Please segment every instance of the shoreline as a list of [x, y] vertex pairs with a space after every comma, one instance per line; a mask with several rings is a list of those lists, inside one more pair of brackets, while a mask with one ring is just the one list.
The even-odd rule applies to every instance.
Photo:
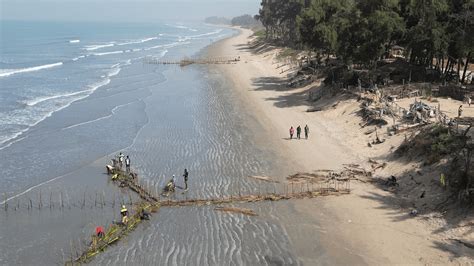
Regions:
[[[262, 136], [273, 143], [274, 149], [287, 160], [288, 165], [283, 167], [296, 172], [311, 172], [317, 169], [339, 170], [346, 164], [367, 164], [368, 159], [383, 155], [382, 151], [367, 151], [360, 146], [364, 140], [357, 136], [360, 132], [352, 132], [354, 122], [348, 119], [344, 122], [346, 112], [350, 113], [359, 104], [347, 101], [327, 111], [316, 114], [305, 112], [309, 106], [305, 93], [308, 88], [285, 88], [280, 81], [286, 77], [274, 64], [275, 53], [271, 51], [261, 51], [257, 53], [248, 47], [252, 34], [251, 30], [239, 29], [239, 34], [213, 44], [207, 48], [208, 56], [240, 56], [241, 60], [238, 64], [215, 66], [233, 85], [234, 89], [265, 129]], [[293, 207], [298, 218], [307, 217], [301, 220], [304, 225], [294, 225], [295, 216], [282, 217], [281, 222], [287, 232], [297, 256], [305, 264], [313, 264], [319, 261], [314, 250], [308, 247], [317, 243], [322, 243], [333, 264], [363, 263], [368, 264], [433, 264], [466, 263], [470, 259], [460, 256], [456, 259], [449, 250], [442, 250], [440, 243], [443, 239], [442, 235], [434, 234], [436, 226], [420, 218], [413, 218], [406, 214], [404, 209], [397, 207], [390, 193], [372, 185], [352, 182], [352, 195], [314, 201], [305, 201], [294, 203], [290, 206], [279, 206], [283, 212], [284, 208]], [[287, 140], [286, 132], [291, 125], [304, 127], [307, 122], [310, 128], [310, 140]], [[319, 231], [322, 239], [314, 239], [313, 230]], [[314, 224], [308, 224], [307, 220], [312, 220]]]

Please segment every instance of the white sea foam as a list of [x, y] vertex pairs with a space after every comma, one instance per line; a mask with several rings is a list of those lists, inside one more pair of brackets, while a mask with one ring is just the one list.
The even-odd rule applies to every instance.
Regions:
[[101, 56], [115, 54], [120, 54], [126, 52], [124, 51], [111, 51], [111, 52], [95, 53], [94, 53], [91, 55], [97, 56]]
[[161, 52], [160, 57], [164, 57], [168, 52], [168, 50], [165, 50]]
[[182, 42], [194, 39], [199, 39], [203, 37], [215, 35], [220, 33], [224, 30], [221, 29], [219, 29], [214, 31], [201, 34], [195, 35], [183, 36], [168, 34], [164, 34], [167, 36], [178, 38], [178, 42]]
[[111, 110], [111, 114], [88, 121], [76, 124], [64, 128], [61, 130], [65, 130], [70, 129], [84, 125], [90, 124], [96, 122], [112, 117], [116, 112], [119, 108], [132, 104], [133, 102], [132, 103], [128, 103], [121, 105], [119, 105], [115, 107]]
[[78, 60], [87, 57], [84, 55], [82, 55], [78, 57], [72, 59], [72, 61], [77, 61]]
[[[87, 86], [85, 90], [69, 93], [62, 94], [36, 98], [26, 102], [25, 103], [28, 107], [32, 107], [43, 102], [63, 99], [66, 99], [62, 102], [58, 102], [53, 106], [60, 107], [50, 111], [40, 117], [36, 119], [31, 117], [26, 120], [22, 121], [10, 122], [16, 124], [21, 124], [29, 127], [10, 136], [5, 139], [0, 141], [0, 145], [6, 143], [21, 136], [30, 129], [51, 116], [56, 112], [68, 107], [73, 103], [77, 101], [81, 100], [87, 97], [99, 88], [106, 85], [112, 82], [108, 76], [107, 78], [100, 81]], [[1, 150], [12, 144], [9, 144], [0, 148]], [[15, 117], [10, 117], [11, 120], [15, 120]], [[27, 121], [32, 120], [34, 121]], [[5, 122], [9, 123], [8, 121]]]
[[111, 115], [109, 115], [92, 120], [76, 124], [63, 128], [62, 130], [66, 130], [70, 129], [84, 125], [90, 124], [95, 122], [99, 121], [112, 117], [112, 113]]
[[155, 49], [164, 48], [170, 48], [183, 45], [190, 44], [190, 42], [176, 42], [168, 44], [154, 46], [143, 49], [146, 51]]
[[28, 101], [24, 102], [24, 104], [31, 107], [46, 101], [61, 98], [69, 97], [77, 95], [83, 93], [91, 91], [89, 90], [81, 90], [83, 91], [79, 91], [70, 93], [61, 94], [50, 96], [39, 97]]
[[41, 119], [34, 123], [29, 126], [32, 127], [36, 125], [52, 115], [54, 113], [68, 107], [73, 103], [79, 100], [81, 100], [87, 97], [99, 88], [101, 87], [109, 84], [111, 80], [108, 78], [106, 79], [105, 79], [87, 86], [87, 89], [85, 90], [80, 91], [66, 94], [63, 94], [59, 97], [55, 97], [58, 98], [68, 98], [73, 96], [77, 96], [78, 97], [74, 97], [63, 106], [57, 109], [50, 112]]
[[112, 77], [118, 75], [120, 73], [121, 69], [122, 68], [117, 67], [115, 69], [114, 67], [108, 75], [108, 77]]
[[91, 45], [85, 46], [85, 48], [84, 49], [88, 51], [92, 51], [100, 49], [110, 47], [112, 47], [116, 44], [113, 42], [106, 44], [95, 45]]
[[62, 61], [57, 63], [49, 64], [38, 66], [20, 69], [1, 69], [0, 72], [0, 77], [5, 77], [16, 74], [23, 73], [32, 72], [50, 68], [57, 67], [63, 65]]
[[[15, 143], [16, 143], [23, 140], [27, 138], [28, 137], [21, 137], [23, 138], [19, 138], [13, 141], [12, 141], [6, 145], [1, 147], [0, 146], [0, 150], [2, 150], [9, 147]], [[22, 131], [17, 133], [16, 132], [15, 136], [9, 138], [10, 141], [11, 140], [17, 137], [23, 133]], [[3, 142], [2, 143], [2, 144], [8, 141], [8, 140]]]
[[21, 196], [39, 187], [54, 181], [59, 179], [65, 176], [66, 175], [62, 175], [44, 182], [41, 183], [31, 187], [22, 192], [8, 198], [0, 203], [2, 205], [6, 203], [7, 202], [11, 201], [11, 200]]
[[122, 43], [121, 43], [116, 44], [120, 46], [134, 44], [138, 44], [147, 42], [158, 39], [158, 37], [149, 37], [151, 38], [146, 38], [144, 39], [131, 41]]
[[218, 30], [202, 34], [190, 36], [185, 36], [188, 38], [193, 38], [191, 39], [198, 38], [208, 36], [214, 35], [218, 34], [223, 31], [222, 29], [218, 29]]
[[185, 26], [181, 25], [175, 25], [165, 24], [168, 26], [181, 29], [184, 29], [195, 32], [198, 30]]
[[69, 40], [69, 43], [80, 43], [80, 40], [78, 39], [74, 39], [76, 40]]

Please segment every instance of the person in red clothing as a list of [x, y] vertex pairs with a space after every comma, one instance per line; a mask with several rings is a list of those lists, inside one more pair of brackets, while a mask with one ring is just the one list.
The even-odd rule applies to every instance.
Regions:
[[290, 135], [290, 139], [292, 139], [294, 134], [295, 130], [292, 125], [289, 131]]
[[104, 228], [102, 226], [98, 226], [97, 228], [96, 226], [96, 236], [100, 238], [104, 237], [105, 235]]

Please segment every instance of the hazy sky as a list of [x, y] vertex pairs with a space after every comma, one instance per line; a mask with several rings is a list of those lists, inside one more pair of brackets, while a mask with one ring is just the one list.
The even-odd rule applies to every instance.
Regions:
[[244, 14], [257, 14], [260, 3], [260, 0], [0, 0], [0, 17], [4, 19], [26, 20], [56, 20], [79, 21], [140, 21], [147, 22], [162, 19], [191, 20], [202, 19], [206, 17], [215, 15], [220, 16], [232, 17]]

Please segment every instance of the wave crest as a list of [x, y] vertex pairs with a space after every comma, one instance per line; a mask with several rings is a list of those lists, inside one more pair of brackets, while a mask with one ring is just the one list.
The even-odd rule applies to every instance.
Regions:
[[5, 77], [16, 74], [23, 73], [32, 72], [50, 68], [57, 67], [63, 65], [63, 62], [59, 62], [57, 63], [49, 64], [38, 66], [20, 69], [1, 69], [0, 72], [0, 77]]

